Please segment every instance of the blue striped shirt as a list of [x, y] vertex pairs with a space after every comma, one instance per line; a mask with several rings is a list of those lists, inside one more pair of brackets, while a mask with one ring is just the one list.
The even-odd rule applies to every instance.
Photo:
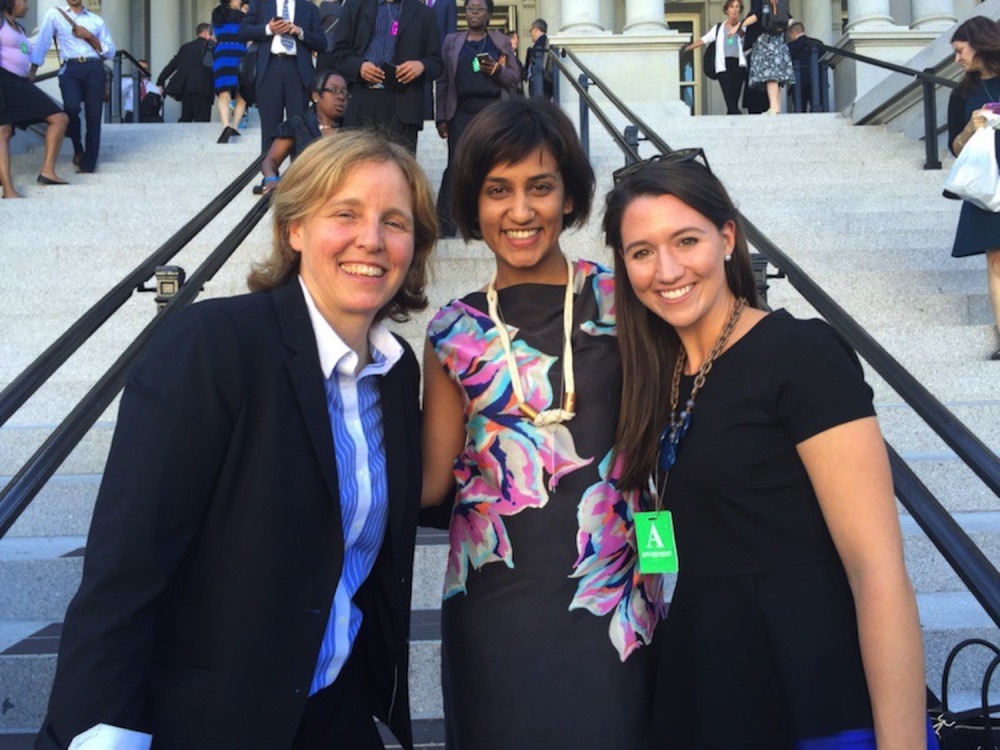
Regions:
[[[398, 33], [398, 23], [402, 9], [402, 3], [385, 0], [377, 0], [377, 12], [375, 28], [364, 54], [364, 59], [378, 66], [394, 62], [396, 40]], [[392, 34], [393, 26], [395, 26], [397, 34]]]
[[378, 378], [390, 370], [403, 355], [402, 347], [383, 325], [374, 325], [369, 334], [372, 362], [356, 373], [359, 358], [341, 339], [321, 315], [300, 276], [300, 281], [316, 337], [327, 397], [328, 409], [336, 455], [345, 553], [342, 572], [338, 583], [310, 689], [310, 696], [333, 683], [347, 659], [362, 623], [362, 612], [352, 599], [370, 573], [380, 550], [387, 526], [388, 506], [385, 451]]

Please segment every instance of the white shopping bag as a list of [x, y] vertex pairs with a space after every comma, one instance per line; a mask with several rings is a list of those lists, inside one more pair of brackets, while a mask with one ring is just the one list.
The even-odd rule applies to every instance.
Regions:
[[1000, 122], [1000, 116], [990, 115], [986, 127], [980, 128], [972, 135], [958, 156], [945, 182], [944, 189], [949, 192], [981, 208], [991, 212], [1000, 212], [1000, 171], [997, 164], [995, 128]]

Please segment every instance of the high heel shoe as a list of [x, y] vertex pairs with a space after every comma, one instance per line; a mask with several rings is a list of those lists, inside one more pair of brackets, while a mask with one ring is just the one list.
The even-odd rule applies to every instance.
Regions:
[[48, 178], [43, 175], [38, 175], [37, 180], [39, 184], [48, 186], [59, 185], [65, 185], [70, 184], [65, 181], [55, 180]]

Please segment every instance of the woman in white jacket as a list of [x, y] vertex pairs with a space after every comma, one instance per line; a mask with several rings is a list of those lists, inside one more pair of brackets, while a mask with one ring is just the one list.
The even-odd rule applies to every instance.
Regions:
[[703, 36], [685, 47], [685, 51], [692, 50], [715, 41], [714, 69], [725, 99], [728, 115], [742, 114], [739, 105], [741, 92], [747, 77], [747, 65], [742, 42], [743, 33], [740, 21], [743, 8], [742, 0], [728, 0], [724, 7], [726, 19], [715, 25]]

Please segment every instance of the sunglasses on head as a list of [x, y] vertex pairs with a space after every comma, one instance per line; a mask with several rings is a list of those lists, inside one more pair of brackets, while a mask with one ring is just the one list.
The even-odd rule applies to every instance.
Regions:
[[613, 181], [616, 185], [626, 178], [636, 173], [648, 164], [661, 163], [681, 163], [700, 159], [707, 170], [711, 173], [711, 169], [705, 153], [702, 148], [687, 148], [675, 150], [665, 154], [656, 154], [644, 160], [627, 165], [613, 172]]

